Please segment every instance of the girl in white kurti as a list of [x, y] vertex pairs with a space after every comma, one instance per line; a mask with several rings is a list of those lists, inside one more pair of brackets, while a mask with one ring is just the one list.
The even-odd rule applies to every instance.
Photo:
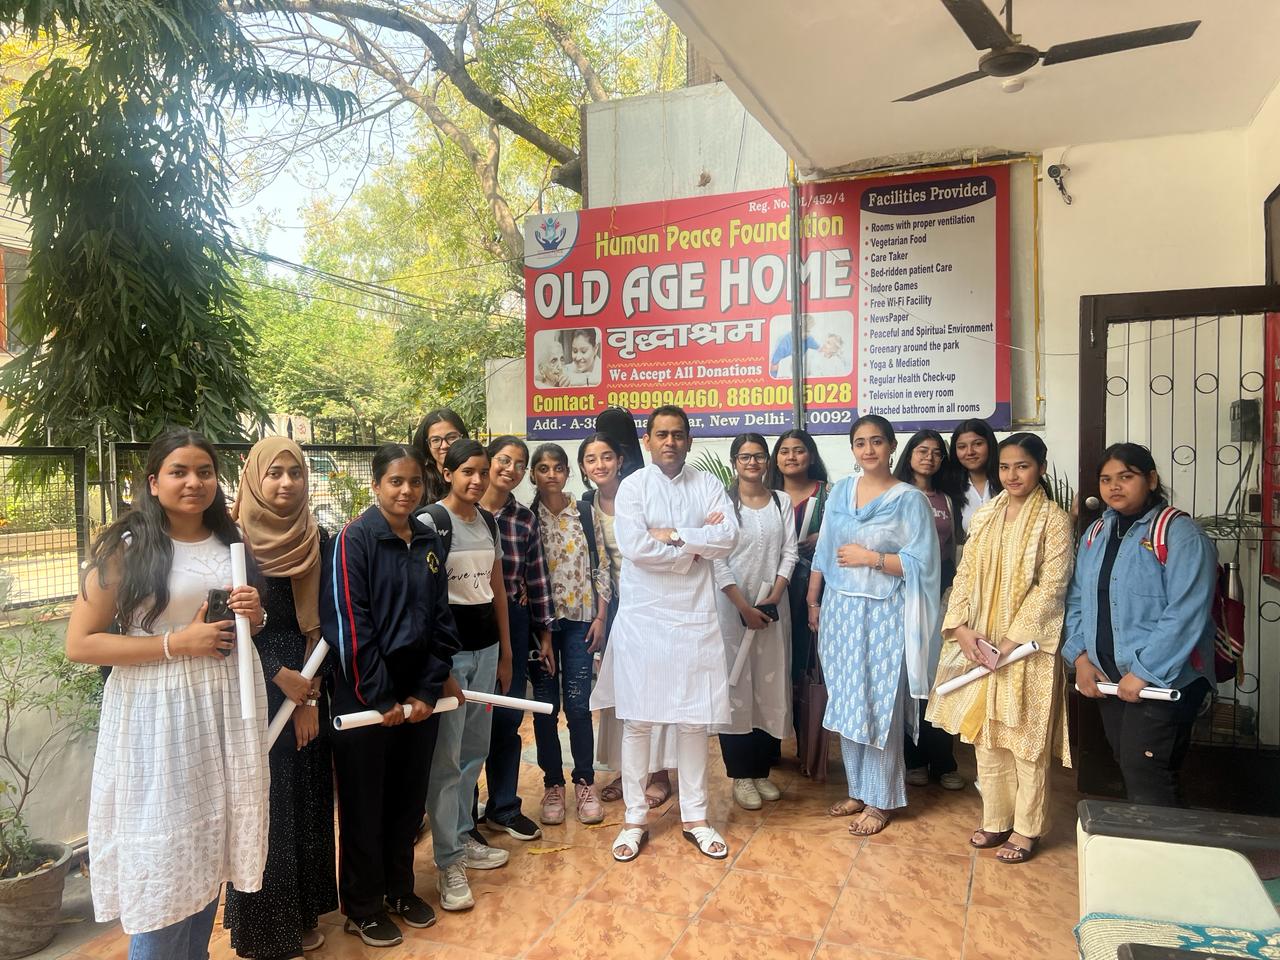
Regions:
[[691, 443], [687, 415], [676, 407], [658, 408], [650, 418], [645, 440], [653, 463], [623, 481], [617, 495], [615, 529], [623, 563], [620, 585], [621, 602], [610, 639], [613, 669], [602, 672], [591, 700], [593, 710], [613, 706], [624, 724], [622, 777], [627, 821], [612, 850], [617, 860], [633, 860], [643, 842], [648, 810], [644, 795], [652, 729], [655, 724], [679, 725], [680, 808], [686, 835], [704, 854], [722, 860], [728, 855], [723, 839], [706, 822], [705, 775], [708, 727], [728, 723], [727, 672], [716, 607], [716, 592], [711, 560], [727, 557], [736, 542], [737, 521], [723, 486], [714, 477], [685, 465]]
[[[93, 547], [83, 589], [69, 620], [66, 647], [71, 660], [113, 667], [104, 691], [91, 791], [89, 834], [92, 891], [98, 922], [117, 919], [131, 936], [129, 958], [206, 958], [221, 883], [229, 881], [246, 893], [259, 890], [267, 849], [269, 777], [265, 747], [267, 709], [264, 680], [256, 651], [252, 651], [256, 716], [242, 721], [232, 619], [205, 623], [209, 590], [231, 588], [229, 543], [241, 541], [218, 483], [216, 455], [206, 439], [186, 429], [164, 433], [149, 449], [145, 480], [130, 511], [101, 534]], [[248, 586], [231, 590], [230, 611], [247, 617], [257, 631], [265, 620], [257, 589]], [[111, 631], [115, 621], [126, 625], [125, 636]]]
[[[730, 722], [719, 730], [721, 750], [728, 775], [734, 779], [733, 798], [743, 809], [761, 809], [762, 800], [777, 801], [782, 791], [768, 779], [771, 763], [779, 753], [780, 741], [790, 735], [792, 727], [790, 663], [790, 612], [786, 601], [789, 579], [798, 557], [795, 524], [782, 495], [763, 486], [769, 454], [764, 437], [752, 432], [735, 437], [729, 453], [737, 476], [729, 491], [740, 525], [737, 545], [728, 559], [714, 561], [719, 617], [729, 675]], [[732, 669], [741, 654], [744, 663], [735, 684]], [[745, 654], [739, 653], [749, 631], [752, 637]]]

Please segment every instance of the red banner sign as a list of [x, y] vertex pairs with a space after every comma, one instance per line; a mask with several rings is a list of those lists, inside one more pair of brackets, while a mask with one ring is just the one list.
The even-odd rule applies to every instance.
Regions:
[[532, 218], [526, 222], [526, 279], [528, 434], [539, 438], [567, 438], [589, 433], [601, 409], [616, 404], [641, 416], [669, 402], [685, 407], [699, 436], [732, 436], [749, 429], [774, 435], [792, 426], [793, 366], [802, 361], [808, 428], [817, 433], [843, 433], [859, 414], [880, 413], [900, 427], [947, 427], [968, 417], [986, 417], [999, 430], [1010, 421], [1008, 168], [994, 167], [807, 185], [801, 192], [799, 280], [804, 340], [798, 345], [792, 331], [789, 197], [785, 189], [569, 212]]

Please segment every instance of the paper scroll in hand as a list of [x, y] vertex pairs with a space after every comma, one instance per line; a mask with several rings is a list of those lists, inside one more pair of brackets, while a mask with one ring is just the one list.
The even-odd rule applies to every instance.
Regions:
[[[286, 700], [272, 719], [268, 729], [267, 740], [267, 750], [270, 751], [292, 714], [297, 705], [291, 700]], [[301, 675], [308, 680], [312, 680], [320, 668], [329, 650], [329, 645], [321, 638], [317, 643], [301, 671]]]
[[[961, 675], [938, 685], [935, 689], [935, 694], [947, 694], [981, 678], [990, 675], [993, 671], [984, 666], [978, 666]], [[1039, 644], [1033, 640], [1014, 648], [995, 665], [997, 670], [1039, 651]]]
[[[237, 665], [241, 711], [240, 716], [242, 720], [254, 720], [256, 715], [255, 672], [253, 668], [253, 657], [251, 628], [248, 617], [238, 614], [234, 618], [235, 625]], [[233, 588], [247, 586], [247, 569], [245, 547], [241, 541], [230, 545]]]

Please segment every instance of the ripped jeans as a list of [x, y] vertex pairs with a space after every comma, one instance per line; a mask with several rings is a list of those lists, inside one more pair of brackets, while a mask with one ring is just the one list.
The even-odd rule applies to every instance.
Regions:
[[543, 772], [545, 787], [565, 785], [558, 725], [562, 689], [564, 708], [574, 765], [571, 777], [575, 783], [593, 784], [594, 737], [589, 703], [592, 684], [593, 655], [587, 651], [587, 634], [591, 623], [559, 619], [552, 625], [552, 639], [556, 660], [556, 676], [552, 677], [539, 665], [530, 664], [534, 699], [552, 704], [552, 714], [534, 714], [533, 719], [538, 763]]

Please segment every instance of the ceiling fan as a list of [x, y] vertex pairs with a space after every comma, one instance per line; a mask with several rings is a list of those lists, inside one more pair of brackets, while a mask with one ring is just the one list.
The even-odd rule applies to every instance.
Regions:
[[940, 0], [977, 49], [989, 51], [980, 56], [977, 70], [901, 97], [896, 102], [917, 101], [986, 77], [1009, 77], [1021, 74], [1042, 61], [1045, 66], [1188, 39], [1194, 34], [1201, 21], [1185, 22], [1057, 44], [1042, 52], [1021, 42], [1021, 36], [1013, 32], [1013, 0], [1004, 0], [1004, 25], [982, 0]]

